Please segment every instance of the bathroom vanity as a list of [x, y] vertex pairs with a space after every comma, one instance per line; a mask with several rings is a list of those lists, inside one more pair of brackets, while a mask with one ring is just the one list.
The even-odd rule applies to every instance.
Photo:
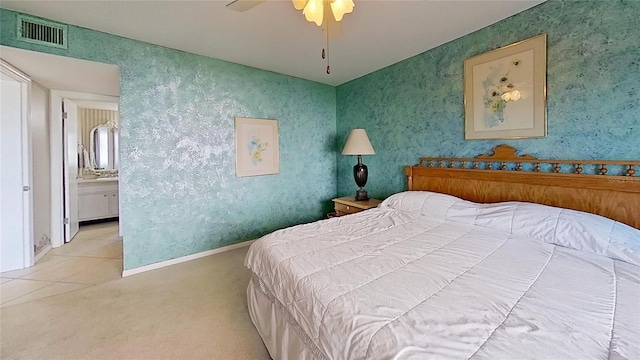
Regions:
[[85, 221], [111, 218], [119, 217], [119, 204], [118, 181], [117, 177], [111, 178], [102, 178], [82, 180], [78, 180], [78, 205], [79, 221]]
[[79, 222], [86, 221], [113, 218], [119, 217], [118, 166], [118, 131], [117, 122], [110, 120], [93, 128], [88, 132], [89, 145], [88, 152], [83, 148], [81, 156], [83, 167], [83, 179], [78, 180], [78, 218]]

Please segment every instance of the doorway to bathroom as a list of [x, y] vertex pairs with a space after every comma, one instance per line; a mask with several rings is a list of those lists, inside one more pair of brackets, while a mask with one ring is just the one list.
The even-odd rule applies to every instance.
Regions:
[[[52, 249], [63, 246], [66, 240], [73, 238], [71, 219], [72, 214], [76, 214], [76, 225], [80, 220], [80, 181], [110, 178], [111, 183], [118, 177], [110, 170], [102, 169], [98, 166], [91, 168], [91, 158], [90, 145], [84, 144], [84, 140], [79, 140], [77, 130], [75, 139], [69, 138], [69, 131], [78, 128], [69, 122], [70, 108], [75, 106], [76, 115], [84, 109], [91, 109], [87, 102], [109, 103], [117, 108], [119, 100], [120, 84], [119, 70], [117, 66], [30, 51], [0, 45], [3, 60], [13, 65], [31, 79], [31, 100], [30, 143], [31, 157], [29, 167], [33, 172], [33, 186], [32, 223], [33, 242], [28, 250], [36, 262]], [[119, 194], [110, 197], [111, 209], [119, 209]], [[76, 184], [75, 202], [73, 192], [67, 188]], [[104, 117], [104, 123], [108, 123], [111, 117]], [[115, 191], [119, 190], [119, 180], [115, 186]], [[63, 108], [65, 101], [67, 107]]]

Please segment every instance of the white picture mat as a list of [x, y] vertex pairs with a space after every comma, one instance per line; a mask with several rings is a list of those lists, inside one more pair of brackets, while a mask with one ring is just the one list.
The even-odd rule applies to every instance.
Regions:
[[279, 173], [278, 120], [235, 117], [235, 123], [236, 151], [236, 176], [241, 177], [274, 174]]
[[[538, 36], [498, 49], [465, 60], [465, 139], [506, 139], [540, 137], [546, 137], [546, 33]], [[518, 90], [521, 97], [516, 101], [500, 101], [501, 95], [508, 90]], [[497, 93], [497, 96], [490, 96]]]
[[[534, 129], [533, 77], [534, 73], [533, 62], [533, 50], [519, 53], [490, 62], [486, 62], [473, 67], [473, 87], [474, 103], [478, 104], [483, 103], [487, 91], [491, 91], [503, 75], [507, 74], [509, 81], [521, 93], [521, 100], [508, 102], [503, 112], [504, 121], [500, 122], [495, 115], [485, 106], [477, 106], [473, 109], [474, 113], [474, 131], [493, 131], [527, 129]], [[516, 67], [512, 65], [516, 61], [520, 64]]]

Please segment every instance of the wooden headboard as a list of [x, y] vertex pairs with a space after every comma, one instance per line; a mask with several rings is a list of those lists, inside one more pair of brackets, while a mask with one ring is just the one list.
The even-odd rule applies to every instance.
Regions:
[[[640, 229], [640, 177], [636, 175], [635, 167], [640, 165], [640, 161], [590, 160], [550, 160], [538, 159], [530, 155], [517, 155], [517, 150], [507, 145], [498, 145], [491, 155], [480, 155], [473, 158], [421, 158], [419, 164], [405, 167], [409, 190], [425, 190], [453, 195], [473, 202], [488, 203], [507, 201], [522, 201], [566, 208], [593, 213], [607, 217]], [[618, 174], [609, 174], [613, 168], [618, 169]]]

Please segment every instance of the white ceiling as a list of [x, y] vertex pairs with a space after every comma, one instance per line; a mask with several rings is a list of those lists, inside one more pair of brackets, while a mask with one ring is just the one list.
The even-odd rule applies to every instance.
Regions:
[[305, 20], [301, 12], [295, 10], [290, 0], [270, 0], [246, 12], [236, 12], [225, 8], [226, 1], [190, 1], [182, 0], [160, 1], [36, 1], [30, 0], [14, 1], [2, 0], [1, 7], [138, 40], [332, 85], [338, 85], [398, 62], [496, 22], [540, 3], [545, 0], [505, 0], [499, 1], [469, 0], [465, 1], [449, 0], [432, 1], [426, 0], [354, 0], [356, 6], [353, 13], [345, 15], [342, 24], [342, 37], [330, 41], [331, 75], [325, 74], [326, 62], [320, 58], [324, 43], [321, 28]]
[[0, 46], [0, 57], [26, 74], [33, 80], [49, 89], [62, 90], [103, 95], [120, 96], [120, 85], [119, 68], [114, 65], [105, 64], [26, 50], [3, 46]]

